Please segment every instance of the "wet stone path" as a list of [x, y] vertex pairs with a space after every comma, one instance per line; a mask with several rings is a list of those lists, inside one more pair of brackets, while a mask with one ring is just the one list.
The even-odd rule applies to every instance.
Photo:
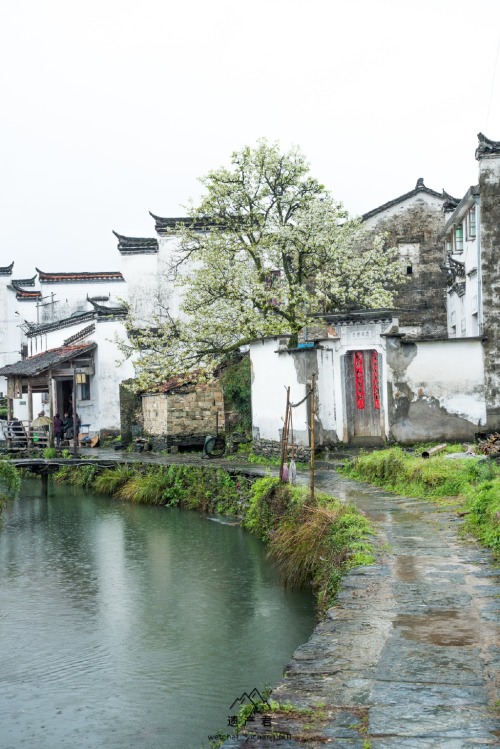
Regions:
[[[329, 610], [326, 620], [318, 625], [308, 642], [296, 650], [281, 682], [274, 689], [270, 699], [298, 707], [294, 711], [273, 713], [271, 721], [247, 724], [248, 729], [258, 735], [225, 741], [224, 748], [247, 747], [293, 749], [332, 746], [347, 749], [475, 749], [500, 745], [500, 711], [493, 706], [500, 697], [500, 568], [494, 564], [491, 555], [474, 542], [459, 539], [460, 522], [452, 512], [442, 512], [430, 503], [397, 497], [369, 486], [345, 480], [332, 471], [318, 474], [317, 487], [336, 496], [353, 501], [372, 521], [380, 538], [382, 555], [378, 565], [354, 570], [344, 579], [337, 606]], [[283, 734], [283, 738], [265, 738], [271, 731]]]

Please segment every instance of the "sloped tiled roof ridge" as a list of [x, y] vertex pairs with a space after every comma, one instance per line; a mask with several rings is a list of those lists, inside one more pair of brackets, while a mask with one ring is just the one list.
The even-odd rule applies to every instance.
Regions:
[[125, 280], [121, 272], [115, 271], [89, 272], [60, 272], [48, 273], [36, 268], [39, 275], [39, 279], [41, 283], [68, 283], [111, 281], [123, 282]]
[[478, 160], [484, 156], [500, 154], [500, 141], [494, 141], [487, 138], [484, 134], [480, 132], [477, 137], [479, 143], [475, 153], [475, 158]]
[[425, 186], [423, 178], [419, 178], [414, 189], [394, 199], [389, 201], [362, 215], [362, 220], [366, 220], [377, 214], [382, 212], [419, 194], [422, 193], [438, 198], [444, 201], [447, 199], [445, 192], [437, 192]]
[[205, 231], [216, 225], [214, 221], [207, 217], [200, 218], [182, 217], [160, 217], [150, 212], [149, 213], [155, 221], [155, 230], [159, 235], [170, 233], [175, 230], [176, 226], [181, 225], [196, 231]]
[[10, 276], [12, 273], [13, 268], [14, 264], [14, 260], [9, 266], [1, 267], [0, 268], [0, 275], [6, 276]]
[[13, 280], [12, 279], [11, 284], [12, 288], [16, 291], [16, 299], [21, 301], [30, 300], [34, 300], [41, 299], [42, 295], [41, 291], [37, 290], [27, 290], [22, 287], [21, 283]]
[[118, 238], [118, 249], [121, 253], [126, 255], [137, 254], [154, 254], [158, 252], [158, 240], [155, 238], [147, 238], [127, 237], [118, 233], [113, 230], [113, 234]]

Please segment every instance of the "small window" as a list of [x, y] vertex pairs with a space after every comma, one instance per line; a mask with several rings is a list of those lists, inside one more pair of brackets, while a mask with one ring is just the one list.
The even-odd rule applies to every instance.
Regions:
[[410, 264], [411, 265], [407, 265], [406, 270], [406, 274], [408, 275], [412, 275], [413, 271], [412, 269], [412, 265]]
[[463, 252], [463, 224], [459, 224], [455, 229], [455, 251], [458, 253]]
[[90, 378], [88, 374], [77, 374], [77, 396], [80, 401], [90, 400]]
[[468, 216], [468, 237], [472, 239], [476, 237], [476, 208], [474, 205], [470, 210]]

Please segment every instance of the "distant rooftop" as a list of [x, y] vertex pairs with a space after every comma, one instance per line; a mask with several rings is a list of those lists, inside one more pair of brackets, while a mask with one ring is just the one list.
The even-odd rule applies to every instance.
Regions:
[[77, 283], [100, 282], [112, 281], [113, 282], [124, 282], [123, 275], [119, 272], [115, 271], [91, 272], [65, 272], [47, 273], [37, 268], [36, 269], [39, 275], [39, 279], [41, 283]]
[[155, 238], [144, 238], [126, 237], [117, 233], [113, 229], [113, 234], [118, 238], [118, 249], [123, 255], [142, 254], [154, 254], [158, 252], [158, 240]]
[[12, 279], [11, 284], [12, 288], [16, 291], [16, 299], [20, 301], [25, 301], [41, 299], [42, 295], [41, 291], [35, 290], [26, 290], [22, 288], [21, 283], [13, 280]]
[[[362, 219], [366, 220], [377, 214], [382, 212], [419, 194], [426, 194], [444, 201], [452, 199], [455, 200], [443, 190], [441, 193], [435, 191], [425, 186], [423, 178], [419, 178], [414, 189], [394, 199], [389, 201], [374, 209], [362, 215]], [[454, 201], [458, 204], [459, 200]]]
[[4, 267], [0, 267], [0, 276], [9, 276], [12, 274], [12, 270], [14, 265], [14, 261], [8, 266]]
[[492, 155], [500, 154], [500, 141], [495, 141], [488, 139], [484, 134], [480, 133], [477, 135], [479, 143], [475, 153], [475, 156], [477, 160], [485, 156]]
[[195, 219], [188, 217], [180, 217], [166, 218], [157, 216], [150, 212], [150, 214], [155, 221], [155, 229], [158, 234], [163, 235], [170, 233], [179, 225], [198, 231], [205, 231], [216, 224], [208, 218]]

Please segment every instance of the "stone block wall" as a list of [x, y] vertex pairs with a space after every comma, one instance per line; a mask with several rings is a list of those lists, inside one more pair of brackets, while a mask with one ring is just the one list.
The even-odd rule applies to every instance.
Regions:
[[188, 441], [197, 436], [204, 436], [215, 433], [217, 417], [219, 433], [225, 432], [224, 403], [222, 390], [218, 382], [183, 385], [171, 392], [142, 395], [142, 405], [145, 433], [152, 436], [166, 436], [170, 444], [181, 444], [184, 438]]
[[[382, 213], [366, 222], [366, 228], [381, 232], [387, 233], [386, 246], [399, 248], [403, 265], [403, 274], [407, 275], [399, 289], [393, 307], [400, 309], [400, 324], [404, 326], [416, 327], [422, 336], [436, 338], [447, 337], [447, 322], [446, 307], [447, 291], [446, 276], [443, 270], [443, 244], [439, 237], [444, 226], [445, 218], [442, 208], [443, 199], [428, 197], [423, 191], [419, 199], [415, 198], [416, 202], [401, 205], [398, 210], [394, 209]], [[406, 272], [411, 268], [411, 274]]]
[[[275, 441], [260, 439], [255, 439], [253, 445], [254, 453], [271, 458], [281, 458], [281, 443]], [[294, 445], [294, 452], [295, 460], [305, 462], [309, 461], [311, 452], [310, 448], [302, 445]], [[288, 452], [288, 460], [291, 456], [291, 448], [289, 445]]]
[[481, 268], [483, 319], [485, 378], [487, 410], [487, 429], [493, 431], [500, 430], [500, 335], [499, 312], [500, 288], [500, 263], [499, 259], [500, 237], [500, 152], [481, 158], [479, 176], [480, 198], [481, 258]]

